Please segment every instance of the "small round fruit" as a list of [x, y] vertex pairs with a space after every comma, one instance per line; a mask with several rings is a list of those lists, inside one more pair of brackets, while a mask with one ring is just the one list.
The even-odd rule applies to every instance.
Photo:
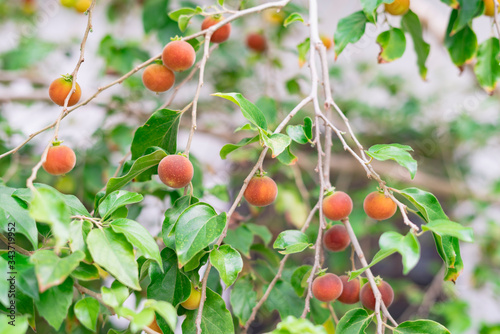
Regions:
[[331, 194], [327, 196], [323, 199], [322, 206], [323, 212], [325, 216], [329, 219], [334, 220], [341, 220], [347, 218], [352, 211], [353, 203], [350, 197], [344, 192], [340, 191], [336, 191]]
[[[375, 310], [375, 305], [376, 301], [371, 287], [369, 283], [367, 283], [361, 288], [360, 295], [360, 299], [363, 306], [371, 310]], [[377, 286], [381, 294], [382, 300], [387, 308], [392, 304], [394, 297], [394, 293], [392, 287], [388, 283], [384, 281], [380, 281]]]
[[168, 155], [161, 160], [158, 166], [158, 174], [161, 181], [166, 185], [172, 188], [182, 188], [188, 185], [192, 180], [194, 171], [193, 166], [189, 159], [181, 155]]
[[403, 15], [407, 13], [409, 9], [410, 4], [410, 0], [394, 0], [394, 2], [389, 4], [385, 4], [385, 11], [392, 15]]
[[194, 310], [198, 308], [201, 300], [201, 291], [192, 286], [191, 287], [191, 292], [189, 298], [185, 301], [180, 304], [186, 309], [190, 310]]
[[74, 7], [78, 12], [82, 13], [86, 12], [89, 8], [92, 2], [91, 0], [76, 0]]
[[[493, 17], [494, 15], [494, 1], [496, 0], [483, 0], [485, 7], [484, 14], [487, 16]], [[500, 12], [500, 7], [499, 5], [498, 12]]]
[[381, 192], [376, 191], [367, 195], [364, 201], [363, 206], [364, 210], [367, 215], [373, 219], [378, 220], [384, 220], [389, 218], [393, 216], [397, 210], [397, 206], [395, 202], [391, 198], [387, 197]]
[[343, 251], [349, 246], [350, 242], [350, 238], [345, 226], [337, 224], [328, 229], [325, 234], [323, 238], [323, 242], [326, 248], [331, 251], [336, 252]]
[[246, 43], [248, 48], [256, 52], [260, 53], [264, 52], [267, 48], [267, 43], [266, 39], [262, 34], [258, 33], [250, 33], [247, 37]]
[[331, 39], [324, 35], [321, 35], [320, 38], [322, 42], [328, 51], [332, 46], [332, 44], [333, 44]]
[[279, 11], [273, 8], [268, 8], [262, 12], [265, 21], [274, 25], [280, 25], [284, 22], [285, 17], [282, 11]]
[[[52, 82], [49, 88], [49, 96], [53, 102], [61, 106], [64, 106], [64, 102], [66, 98], [69, 94], [72, 88], [72, 79], [68, 76], [56, 79]], [[80, 100], [81, 94], [81, 89], [78, 83], [76, 83], [76, 87], [68, 102], [68, 107], [76, 104]]]
[[343, 288], [342, 294], [338, 297], [338, 301], [339, 301], [345, 304], [354, 304], [358, 302], [359, 301], [360, 289], [360, 282], [357, 278], [352, 280], [353, 281], [347, 281], [349, 280], [348, 276], [344, 275], [340, 276], [340, 278], [341, 282], [342, 280]]
[[244, 197], [249, 204], [260, 207], [267, 206], [273, 203], [277, 197], [278, 189], [276, 184], [273, 179], [267, 176], [254, 176], [249, 182], [246, 189], [245, 188]]
[[[232, 24], [228, 23], [218, 29], [212, 34], [210, 42], [214, 43], [221, 43], [227, 40], [229, 37], [231, 30], [231, 25]], [[201, 29], [204, 30], [218, 23], [224, 19], [222, 16], [216, 17], [217, 16], [212, 16], [210, 17], [206, 17], [202, 23]]]
[[328, 302], [336, 300], [342, 293], [343, 289], [342, 281], [340, 279], [337, 275], [331, 273], [327, 273], [314, 279], [312, 286], [312, 291], [315, 298], [323, 302]]
[[190, 43], [180, 40], [176, 40], [168, 43], [164, 48], [162, 54], [162, 60], [165, 66], [174, 71], [178, 72], [186, 70], [193, 66], [196, 58], [196, 54], [194, 49]]
[[154, 92], [164, 92], [170, 89], [174, 85], [175, 79], [175, 74], [171, 70], [164, 66], [159, 64], [154, 64], [147, 66], [143, 73], [142, 78], [143, 83], [146, 88]]
[[57, 145], [49, 148], [47, 156], [45, 162], [41, 165], [47, 173], [54, 175], [62, 175], [67, 173], [71, 171], [74, 167], [76, 163], [76, 155], [72, 149], [64, 145]]

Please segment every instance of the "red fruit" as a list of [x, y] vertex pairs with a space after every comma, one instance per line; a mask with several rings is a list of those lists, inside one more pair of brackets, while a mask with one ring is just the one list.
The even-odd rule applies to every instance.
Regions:
[[339, 301], [345, 304], [353, 304], [358, 302], [359, 301], [360, 289], [360, 281], [356, 278], [349, 282], [348, 280], [348, 276], [344, 275], [340, 276], [340, 278], [341, 282], [342, 280], [343, 288], [342, 294], [338, 297], [338, 301]]
[[[371, 310], [375, 310], [375, 305], [376, 301], [371, 287], [369, 283], [367, 283], [361, 288], [360, 295], [360, 299], [363, 306]], [[384, 281], [380, 281], [377, 286], [382, 296], [382, 300], [387, 308], [392, 304], [394, 297], [394, 293], [392, 287], [388, 283]]]
[[[221, 43], [227, 40], [229, 37], [231, 30], [231, 25], [232, 24], [228, 23], [218, 29], [212, 34], [210, 42], [214, 43]], [[201, 29], [204, 30], [218, 23], [224, 19], [222, 16], [216, 17], [217, 16], [214, 16], [210, 17], [206, 17], [202, 23]]]
[[331, 251], [337, 252], [345, 250], [349, 246], [350, 242], [350, 238], [348, 233], [346, 229], [343, 225], [335, 225], [328, 229], [323, 238], [323, 242], [326, 248]]
[[173, 72], [165, 66], [158, 64], [154, 64], [147, 66], [143, 73], [142, 78], [143, 83], [146, 88], [154, 92], [164, 92], [170, 89], [174, 84], [175, 80], [175, 76]]
[[273, 179], [267, 176], [254, 176], [249, 182], [246, 189], [245, 188], [244, 197], [249, 204], [260, 207], [267, 206], [273, 203], [277, 196], [278, 190], [277, 186]]
[[[52, 82], [49, 88], [49, 95], [52, 101], [60, 106], [64, 106], [64, 102], [66, 98], [69, 94], [72, 88], [72, 79], [68, 76], [56, 79]], [[78, 83], [76, 83], [75, 92], [71, 96], [68, 102], [68, 107], [76, 104], [80, 100], [81, 94], [81, 89]]]
[[246, 43], [247, 43], [248, 48], [256, 52], [260, 53], [264, 52], [267, 48], [267, 43], [266, 39], [262, 34], [256, 33], [250, 33], [247, 37]]
[[373, 219], [380, 220], [384, 220], [389, 218], [393, 216], [397, 210], [397, 206], [395, 202], [391, 198], [387, 197], [382, 193], [376, 191], [367, 195], [365, 199], [363, 204], [364, 210], [367, 215]]
[[163, 50], [162, 55], [162, 60], [165, 66], [174, 71], [178, 72], [186, 70], [193, 66], [196, 58], [196, 54], [194, 48], [188, 43], [184, 41], [180, 40], [176, 40], [168, 43]]
[[168, 155], [161, 160], [158, 166], [158, 174], [161, 181], [166, 185], [172, 188], [182, 188], [186, 186], [191, 182], [193, 175], [194, 171], [193, 166], [189, 159], [181, 155]]
[[342, 281], [340, 279], [337, 275], [331, 273], [327, 273], [314, 279], [312, 286], [312, 291], [315, 298], [323, 302], [328, 302], [336, 300], [342, 293], [343, 289]]
[[336, 191], [330, 195], [325, 197], [322, 204], [323, 208], [323, 212], [326, 217], [332, 220], [341, 220], [348, 217], [352, 211], [353, 205], [351, 198], [344, 192], [340, 191]]
[[47, 156], [45, 161], [42, 165], [43, 169], [50, 174], [55, 175], [62, 175], [67, 173], [71, 171], [74, 167], [76, 163], [76, 155], [72, 149], [64, 145], [57, 145], [49, 148]]

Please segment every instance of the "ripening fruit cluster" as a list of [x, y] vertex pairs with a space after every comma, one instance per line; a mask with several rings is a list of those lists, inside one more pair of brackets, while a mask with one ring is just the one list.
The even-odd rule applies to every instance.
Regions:
[[[161, 60], [154, 64], [150, 65], [144, 70], [142, 78], [143, 83], [146, 88], [154, 92], [158, 93], [167, 91], [172, 88], [175, 82], [175, 76], [174, 72], [182, 72], [192, 67], [196, 59], [196, 53], [192, 45], [185, 41], [181, 40], [173, 40], [166, 45], [162, 52]], [[211, 37], [211, 42], [216, 43], [221, 43], [225, 41], [229, 38], [231, 27], [230, 22], [215, 30]], [[206, 17], [202, 24], [202, 30], [207, 29], [223, 20], [223, 16]]]
[[[331, 272], [318, 277], [313, 281], [312, 290], [314, 296], [319, 300], [325, 302], [329, 302], [337, 300], [345, 304], [354, 304], [361, 300], [364, 307], [373, 310], [375, 309], [375, 298], [369, 283], [362, 286], [357, 278], [348, 282], [348, 277], [344, 275], [339, 277]], [[341, 191], [334, 191], [326, 195], [322, 203], [323, 214], [328, 218], [332, 220], [344, 220], [349, 216], [353, 208], [353, 203], [349, 195]], [[390, 197], [386, 197], [384, 193], [376, 191], [367, 195], [363, 203], [364, 211], [370, 218], [378, 220], [384, 220], [393, 216], [397, 209], [397, 205]], [[335, 224], [325, 232], [323, 239], [323, 244], [326, 249], [333, 252], [339, 252], [344, 250], [350, 245], [351, 241], [349, 234], [346, 228], [343, 224]], [[393, 290], [387, 282], [379, 279], [377, 286], [382, 295], [382, 299], [387, 307], [392, 303], [394, 296]]]
[[[360, 301], [364, 307], [371, 310], [375, 310], [375, 302], [376, 300], [372, 289], [369, 283], [364, 284], [361, 288], [361, 282], [356, 278], [350, 281], [349, 280], [347, 275], [338, 276], [332, 273], [327, 273], [315, 278], [312, 285], [312, 292], [315, 298], [323, 302], [332, 302], [337, 300], [345, 304], [354, 304]], [[381, 279], [377, 279], [376, 282], [377, 287], [381, 294], [382, 300], [387, 308], [392, 304], [394, 297], [394, 293], [392, 287], [386, 282]]]
[[61, 4], [65, 7], [69, 8], [73, 8], [77, 11], [81, 13], [85, 13], [89, 8], [92, 2], [91, 0], [60, 0]]

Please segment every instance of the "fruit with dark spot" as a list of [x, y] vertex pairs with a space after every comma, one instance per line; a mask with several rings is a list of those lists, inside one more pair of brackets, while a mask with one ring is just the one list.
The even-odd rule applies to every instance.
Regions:
[[164, 65], [173, 71], [180, 72], [188, 69], [193, 66], [196, 58], [196, 54], [194, 48], [188, 43], [184, 41], [180, 40], [176, 40], [168, 43], [164, 48], [162, 54], [162, 60]]
[[164, 92], [170, 89], [174, 85], [175, 79], [175, 74], [168, 68], [160, 64], [154, 64], [147, 66], [143, 73], [142, 78], [143, 83], [146, 88], [154, 92]]
[[328, 219], [335, 220], [341, 220], [348, 217], [352, 211], [353, 205], [351, 198], [345, 192], [339, 191], [334, 191], [333, 193], [327, 196], [323, 200], [322, 205], [322, 209], [324, 214]]
[[254, 176], [249, 182], [246, 189], [245, 188], [244, 197], [249, 204], [260, 207], [267, 206], [273, 203], [277, 196], [278, 190], [277, 186], [273, 179], [267, 176]]
[[314, 279], [312, 286], [312, 291], [315, 298], [323, 302], [330, 302], [335, 300], [342, 294], [343, 288], [342, 282], [338, 276], [332, 273], [328, 273]]
[[[64, 106], [64, 102], [66, 98], [69, 94], [72, 88], [72, 76], [66, 75], [57, 79], [52, 82], [49, 88], [49, 96], [53, 102], [61, 106]], [[75, 86], [75, 91], [71, 96], [68, 102], [68, 107], [76, 104], [80, 100], [81, 94], [81, 88], [77, 82]]]
[[[231, 30], [231, 24], [227, 23], [215, 31], [212, 35], [210, 41], [213, 43], [221, 43], [225, 41], [229, 38]], [[204, 30], [218, 23], [224, 19], [222, 16], [219, 16], [215, 15], [217, 16], [206, 17], [202, 23], [201, 29]]]
[[367, 215], [373, 219], [378, 220], [384, 220], [389, 218], [393, 216], [397, 209], [397, 205], [390, 197], [386, 197], [383, 193], [376, 191], [367, 195], [364, 201], [363, 206], [364, 210]]
[[[367, 283], [361, 288], [360, 295], [360, 299], [363, 306], [371, 310], [375, 310], [375, 304], [376, 302], [374, 294], [371, 287], [369, 283]], [[394, 293], [392, 288], [386, 281], [380, 280], [377, 285], [377, 287], [380, 292], [382, 297], [382, 301], [383, 301], [386, 307], [388, 307], [392, 304], [394, 297]]]
[[267, 48], [267, 42], [266, 38], [262, 34], [254, 32], [247, 35], [247, 38], [246, 43], [248, 48], [258, 53], [260, 53], [264, 52]]
[[158, 166], [158, 174], [161, 181], [168, 186], [172, 188], [182, 188], [188, 185], [192, 180], [194, 171], [193, 166], [189, 159], [184, 156], [180, 155], [168, 155], [161, 160]]
[[329, 250], [335, 252], [343, 251], [349, 246], [350, 242], [350, 238], [345, 226], [337, 224], [328, 229], [325, 234], [323, 238], [323, 242], [325, 247]]
[[49, 148], [47, 156], [45, 161], [42, 165], [43, 169], [50, 174], [55, 175], [62, 175], [67, 173], [71, 171], [74, 167], [76, 163], [76, 155], [72, 149], [64, 145], [56, 145]]
[[345, 304], [353, 304], [359, 302], [360, 288], [360, 281], [356, 278], [350, 281], [348, 275], [341, 275], [340, 279], [343, 285], [343, 289], [342, 294], [338, 297], [338, 301], [339, 301]]

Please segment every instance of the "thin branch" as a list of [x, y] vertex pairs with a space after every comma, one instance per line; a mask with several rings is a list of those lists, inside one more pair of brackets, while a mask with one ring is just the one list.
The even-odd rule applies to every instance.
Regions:
[[[286, 254], [280, 262], [279, 268], [277, 273], [267, 288], [264, 294], [256, 305], [253, 307], [252, 312], [243, 329], [241, 334], [246, 334], [250, 326], [255, 319], [258, 311], [262, 306], [269, 296], [277, 281], [281, 278], [284, 267], [290, 255], [291, 254]], [[318, 209], [318, 203], [310, 212], [300, 232], [305, 232], [309, 226], [311, 221], [315, 214]]]
[[494, 4], [494, 16], [493, 14], [494, 25], [495, 25], [498, 36], [500, 39], [500, 25], [498, 13], [499, 3], [498, 5], [498, 0], [493, 0]]
[[2, 234], [0, 234], [0, 241], [2, 241], [7, 247], [11, 247], [15, 249], [18, 253], [28, 256], [32, 255], [35, 252], [29, 251], [15, 244], [13, 244], [9, 243], [8, 239]]
[[332, 302], [328, 302], [327, 304], [331, 315], [334, 320], [335, 324], [337, 325], [339, 321], [339, 320], [336, 314], [332, 304], [333, 304]]

